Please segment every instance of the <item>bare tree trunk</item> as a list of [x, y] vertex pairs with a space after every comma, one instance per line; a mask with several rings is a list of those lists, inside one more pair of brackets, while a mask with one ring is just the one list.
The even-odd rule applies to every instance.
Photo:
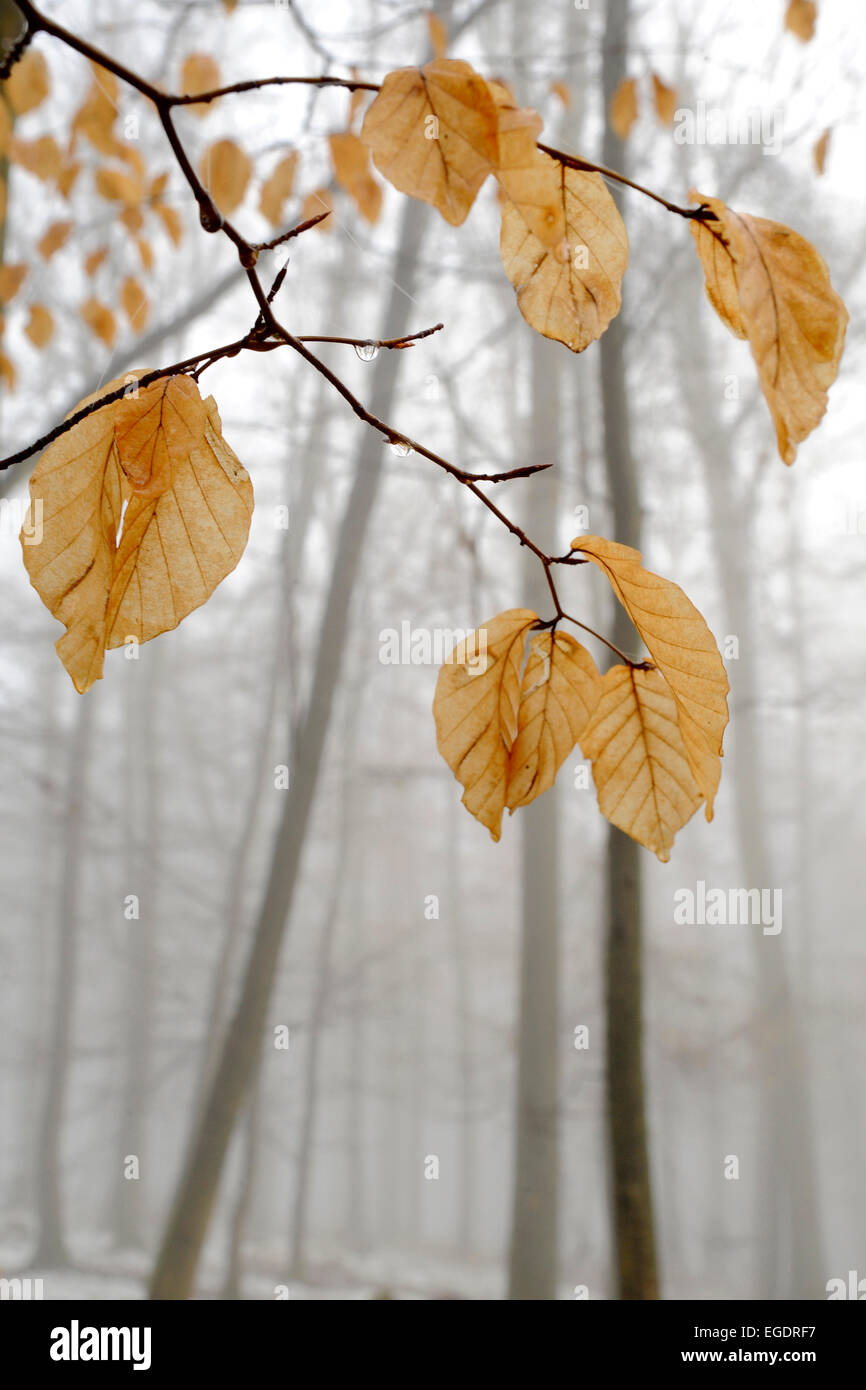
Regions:
[[[759, 1171], [755, 1191], [755, 1229], [762, 1234], [757, 1259], [760, 1298], [823, 1297], [821, 1239], [810, 1115], [811, 1108], [803, 1041], [780, 939], [758, 934], [753, 939], [758, 1025], [754, 1042]], [[688, 353], [680, 334], [680, 373], [691, 432], [698, 446], [714, 522], [711, 534], [731, 632], [737, 634], [740, 655], [731, 668], [736, 717], [734, 782], [739, 848], [746, 887], [770, 887], [772, 870], [766, 837], [760, 747], [756, 726], [759, 683], [757, 635], [752, 618], [748, 557], [755, 553], [749, 539], [754, 513], [750, 491], [738, 497], [733, 484], [734, 468], [725, 425], [713, 396], [705, 329], [689, 313]], [[695, 390], [696, 370], [709, 385], [699, 393]]]
[[242, 1294], [243, 1258], [242, 1245], [254, 1191], [259, 1150], [262, 1079], [260, 1071], [254, 1081], [246, 1113], [242, 1176], [231, 1217], [228, 1261], [222, 1295], [225, 1300], [239, 1300]]
[[56, 924], [57, 946], [56, 1001], [52, 1012], [47, 1087], [41, 1111], [37, 1152], [37, 1195], [40, 1236], [33, 1262], [38, 1269], [55, 1267], [69, 1263], [65, 1240], [61, 1180], [61, 1143], [73, 1037], [73, 1020], [76, 983], [83, 852], [84, 815], [93, 705], [92, 697], [79, 697], [76, 724], [71, 743], [66, 799], [66, 827], [62, 869], [58, 892]]
[[448, 923], [455, 982], [456, 1029], [460, 1095], [459, 1181], [456, 1218], [457, 1248], [463, 1255], [471, 1252], [473, 1245], [476, 1174], [475, 1064], [471, 1007], [472, 993], [472, 965], [466, 921], [462, 909], [460, 844], [457, 815], [450, 781], [445, 783], [446, 803], [443, 813], [446, 830], [446, 859], [444, 915]]
[[[143, 1213], [142, 1187], [146, 1170], [145, 1140], [156, 947], [155, 933], [159, 919], [157, 897], [159, 890], [158, 860], [160, 825], [158, 753], [161, 745], [155, 725], [159, 699], [161, 648], [157, 645], [148, 651], [146, 674], [135, 663], [128, 673], [128, 773], [125, 799], [129, 816], [128, 879], [125, 892], [138, 894], [140, 918], [124, 921], [126, 973], [126, 1048], [116, 1152], [113, 1191], [112, 1233], [115, 1244], [121, 1247], [141, 1246]], [[125, 1159], [133, 1154], [139, 1161], [139, 1179], [125, 1176]]]
[[[639, 845], [613, 826], [608, 835], [607, 865], [606, 1006], [607, 1063], [606, 1084], [612, 1210], [617, 1294], [623, 1300], [657, 1299], [658, 1285], [644, 1087], [642, 972], [642, 925]], [[641, 524], [637, 478], [632, 451], [624, 356], [625, 326], [621, 314], [612, 323], [600, 341], [602, 402], [606, 461], [613, 511], [614, 539], [639, 548]], [[623, 150], [607, 120], [609, 101], [625, 73], [628, 42], [629, 0], [608, 0], [604, 38], [602, 95], [606, 120], [602, 163], [623, 167]], [[634, 647], [635, 637], [624, 611], [617, 604], [613, 640], [627, 650]]]
[[363, 823], [354, 822], [349, 818], [357, 805], [350, 789], [356, 772], [357, 731], [363, 696], [358, 692], [351, 702], [342, 740], [344, 782], [341, 798], [340, 830], [334, 858], [333, 883], [320, 938], [315, 977], [315, 992], [307, 1029], [302, 1108], [296, 1163], [295, 1186], [293, 1191], [289, 1277], [297, 1279], [303, 1278], [304, 1269], [310, 1182], [317, 1112], [319, 1063], [330, 985], [331, 959], [343, 892], [347, 879], [345, 870], [349, 857], [352, 833], [363, 834]]
[[[553, 788], [522, 811], [521, 873], [522, 882], [519, 1025], [515, 1169], [509, 1273], [509, 1300], [555, 1300], [557, 1293], [558, 1249], [559, 1080], [558, 983], [559, 854], [556, 792]], [[555, 462], [560, 443], [559, 347], [537, 336], [532, 343], [532, 417], [530, 437], [533, 461]], [[534, 536], [555, 536], [557, 493], [555, 470], [534, 477], [528, 490], [528, 533]], [[550, 593], [533, 555], [524, 565], [528, 601], [546, 612]]]
[[[338, 680], [355, 582], [383, 465], [384, 444], [378, 435], [366, 431], [336, 545], [334, 566], [322, 624], [309, 703], [297, 744], [297, 762], [278, 829], [265, 897], [255, 932], [238, 1003], [208, 1095], [202, 1118], [178, 1187], [151, 1282], [150, 1297], [157, 1299], [182, 1299], [190, 1296], [202, 1247], [217, 1194], [227, 1149], [242, 1101], [259, 1065], [263, 1029], [298, 875]], [[419, 205], [409, 202], [405, 209], [383, 337], [406, 333], [424, 217]], [[372, 411], [381, 416], [390, 414], [396, 387], [396, 370], [384, 354], [373, 367]]]

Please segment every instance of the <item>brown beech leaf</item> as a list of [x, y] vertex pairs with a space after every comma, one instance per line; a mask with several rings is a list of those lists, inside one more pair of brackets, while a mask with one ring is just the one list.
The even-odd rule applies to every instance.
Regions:
[[48, 308], [41, 304], [35, 303], [30, 306], [29, 313], [29, 320], [24, 331], [29, 340], [38, 349], [43, 349], [52, 339], [55, 328], [53, 316]]
[[16, 383], [17, 373], [13, 362], [4, 352], [0, 351], [0, 379], [7, 390], [14, 391]]
[[222, 214], [228, 215], [242, 202], [252, 171], [252, 164], [248, 156], [239, 146], [229, 139], [220, 139], [205, 150], [200, 163], [199, 171], [202, 181]]
[[590, 653], [568, 633], [547, 631], [533, 635], [521, 686], [516, 739], [511, 749], [507, 772], [506, 804], [510, 811], [528, 804], [552, 786], [559, 768], [577, 743], [597, 703], [601, 688], [599, 674]]
[[498, 111], [488, 83], [464, 61], [439, 58], [421, 68], [404, 68], [387, 74], [376, 97], [365, 114], [360, 136], [370, 148], [375, 166], [392, 185], [404, 193], [433, 205], [451, 225], [462, 225], [485, 178], [499, 162]]
[[140, 180], [134, 175], [120, 169], [112, 168], [103, 168], [96, 171], [94, 181], [97, 193], [106, 200], [119, 202], [132, 206], [138, 205], [143, 198], [143, 188]]
[[676, 584], [643, 568], [640, 551], [596, 536], [586, 534], [572, 541], [572, 550], [585, 555], [605, 573], [618, 600], [623, 605], [667, 683], [679, 710], [679, 726], [688, 762], [701, 795], [706, 799], [706, 820], [712, 819], [714, 797], [720, 778], [723, 734], [728, 720], [727, 700], [728, 680], [716, 642], [701, 614]]
[[80, 163], [66, 158], [63, 163], [56, 180], [58, 190], [64, 198], [68, 199], [82, 167]]
[[503, 209], [499, 249], [506, 272], [517, 293], [518, 307], [530, 326], [543, 335], [563, 343], [573, 351], [580, 352], [603, 333], [621, 306], [620, 286], [628, 259], [628, 241], [624, 223], [608, 190], [599, 174], [569, 169], [545, 155], [539, 155], [552, 166], [559, 185], [559, 200], [565, 218], [566, 240], [556, 247], [547, 247], [527, 228], [524, 218], [507, 202]]
[[447, 28], [442, 18], [433, 12], [429, 12], [427, 16], [428, 34], [432, 50], [436, 59], [444, 58], [448, 45], [448, 33]]
[[0, 307], [12, 300], [20, 288], [28, 272], [28, 267], [24, 264], [0, 264]]
[[107, 246], [100, 246], [88, 254], [83, 263], [85, 274], [91, 279], [93, 276], [106, 259], [108, 254], [108, 250]]
[[116, 79], [108, 72], [96, 71], [86, 98], [74, 116], [71, 127], [73, 144], [79, 135], [84, 137], [100, 152], [107, 155], [118, 154], [122, 143], [114, 131], [114, 126], [117, 115], [119, 101]]
[[677, 90], [667, 84], [653, 72], [652, 76], [654, 105], [657, 117], [662, 125], [673, 125], [677, 106]]
[[[304, 222], [333, 210], [333, 197], [327, 188], [319, 188], [308, 193], [305, 197], [300, 210], [300, 221]], [[333, 219], [328, 217], [316, 224], [315, 230], [326, 233], [332, 229]]]
[[812, 39], [814, 35], [817, 17], [817, 6], [814, 0], [789, 0], [785, 18], [785, 28], [796, 36], [801, 42], [806, 43]]
[[821, 177], [825, 171], [826, 160], [832, 131], [829, 127], [822, 134], [815, 143], [812, 153], [813, 159], [813, 163], [816, 173]]
[[299, 159], [298, 151], [291, 151], [281, 158], [270, 175], [261, 186], [259, 209], [273, 228], [279, 227], [282, 222], [284, 202], [290, 197], [293, 190]]
[[47, 181], [56, 179], [61, 167], [62, 157], [60, 149], [55, 139], [49, 135], [32, 140], [10, 139], [8, 146], [8, 156], [11, 161], [41, 179]]
[[788, 465], [794, 462], [798, 445], [816, 428], [827, 408], [827, 392], [837, 376], [848, 319], [847, 308], [832, 287], [826, 263], [811, 243], [788, 227], [771, 220], [735, 212], [718, 199], [706, 198], [692, 191], [691, 200], [709, 205], [717, 220], [708, 223], [692, 220], [690, 226], [705, 272], [708, 296], [722, 319], [737, 335], [748, 338], [762, 389], [774, 422], [780, 456]]
[[551, 94], [556, 95], [565, 108], [570, 108], [572, 100], [571, 93], [569, 86], [561, 81], [553, 81], [550, 88]]
[[[181, 71], [181, 94], [187, 96], [215, 90], [221, 86], [218, 62], [209, 54], [196, 52], [189, 55], [184, 60]], [[211, 107], [217, 105], [217, 101], [209, 103], [192, 103], [185, 108], [196, 116], [201, 118], [207, 115]]]
[[73, 226], [72, 221], [56, 221], [49, 226], [37, 244], [37, 251], [43, 259], [48, 260], [62, 247], [68, 238]]
[[611, 127], [621, 140], [626, 140], [638, 116], [637, 95], [637, 81], [633, 78], [623, 77], [610, 100], [608, 115]]
[[376, 222], [381, 212], [382, 200], [382, 189], [374, 177], [370, 168], [370, 151], [358, 136], [349, 131], [329, 136], [329, 142], [336, 181], [351, 198], [364, 218], [372, 224]]
[[109, 348], [113, 346], [116, 334], [116, 321], [113, 313], [109, 306], [95, 297], [91, 296], [82, 303], [80, 310], [81, 317], [94, 334]]
[[22, 531], [23, 558], [32, 583], [49, 609], [68, 629], [57, 643], [57, 651], [79, 691], [86, 691], [102, 674], [105, 650], [133, 641], [144, 642], [173, 627], [205, 600], [237, 563], [246, 545], [253, 504], [251, 480], [223, 438], [214, 399], [201, 400], [196, 384], [187, 376], [163, 379], [134, 393], [139, 370], [108, 384], [76, 409], [129, 382], [133, 394], [88, 416], [47, 448], [36, 465], [30, 484], [31, 499], [43, 503], [42, 537], [38, 544], [27, 543], [26, 526]]
[[13, 111], [19, 116], [25, 114], [39, 106], [49, 94], [51, 87], [48, 65], [42, 53], [31, 49], [13, 66], [9, 76], [3, 84], [3, 92]]
[[702, 800], [692, 774], [680, 730], [678, 705], [659, 671], [615, 665], [602, 677], [598, 705], [580, 738], [581, 752], [591, 761], [600, 810], [608, 820], [667, 863], [676, 832], [692, 817]]
[[433, 704], [438, 750], [464, 788], [463, 804], [488, 830], [495, 841], [500, 839], [502, 814], [505, 808], [509, 757], [515, 738], [526, 632], [538, 619], [535, 613], [525, 609], [511, 609], [488, 621], [457, 646], [440, 669]]
[[121, 302], [127, 318], [132, 328], [137, 332], [142, 332], [147, 327], [150, 311], [150, 306], [148, 297], [138, 280], [134, 276], [129, 276], [124, 279], [121, 288]]
[[175, 246], [179, 245], [182, 239], [183, 231], [183, 224], [177, 209], [170, 205], [158, 201], [153, 208], [154, 213], [159, 217], [169, 238]]
[[516, 108], [505, 86], [490, 82], [499, 113], [499, 161], [495, 174], [501, 189], [532, 234], [547, 248], [560, 247], [566, 235], [565, 212], [561, 189], [560, 166], [538, 148], [536, 143], [543, 124], [539, 113], [529, 108]]
[[144, 271], [151, 271], [154, 261], [153, 252], [150, 243], [145, 239], [140, 237], [135, 240]]

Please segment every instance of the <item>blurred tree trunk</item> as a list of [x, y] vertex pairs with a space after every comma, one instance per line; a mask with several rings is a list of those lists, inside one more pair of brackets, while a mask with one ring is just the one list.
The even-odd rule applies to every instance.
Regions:
[[[319, 1090], [319, 1064], [331, 979], [332, 952], [344, 889], [348, 880], [346, 870], [350, 856], [350, 847], [353, 834], [363, 834], [363, 820], [352, 820], [351, 815], [359, 809], [351, 790], [357, 774], [358, 727], [363, 697], [361, 690], [349, 701], [341, 742], [344, 751], [342, 763], [343, 781], [340, 810], [340, 825], [332, 871], [332, 887], [320, 933], [312, 1008], [306, 1029], [302, 1108], [297, 1147], [294, 1188], [291, 1205], [289, 1278], [303, 1279], [309, 1207], [309, 1198]], [[357, 669], [354, 678], [360, 680]]]
[[[508, 1298], [515, 1300], [554, 1300], [557, 1295], [558, 1246], [559, 1081], [558, 1050], [559, 883], [558, 812], [555, 788], [522, 810], [520, 971], [515, 1160]], [[536, 335], [531, 342], [532, 408], [527, 457], [534, 462], [556, 462], [560, 446], [560, 347]], [[526, 533], [554, 545], [557, 517], [557, 475], [554, 469], [533, 478], [527, 488]], [[550, 595], [536, 557], [527, 552], [523, 567], [526, 604], [549, 617]]]
[[254, 1080], [246, 1111], [241, 1179], [230, 1218], [228, 1259], [222, 1293], [223, 1299], [235, 1301], [242, 1297], [243, 1257], [243, 1242], [255, 1187], [260, 1140], [262, 1078], [260, 1070]]
[[446, 831], [445, 854], [445, 888], [443, 913], [448, 925], [454, 974], [458, 1079], [460, 1098], [458, 1113], [460, 1122], [458, 1187], [456, 1220], [457, 1248], [464, 1256], [472, 1251], [474, 1231], [476, 1144], [475, 1091], [475, 1060], [473, 1048], [472, 999], [472, 964], [467, 923], [463, 914], [459, 824], [457, 817], [463, 810], [455, 805], [451, 779], [443, 783], [447, 797], [443, 813]]
[[[644, 1087], [642, 975], [642, 924], [639, 845], [613, 826], [608, 832], [606, 963], [607, 1058], [606, 1085], [612, 1211], [617, 1295], [622, 1300], [649, 1300], [659, 1297]], [[605, 454], [613, 517], [613, 540], [639, 548], [641, 520], [636, 470], [632, 452], [624, 354], [625, 324], [620, 314], [600, 340], [601, 384]], [[603, 45], [603, 95], [605, 123], [602, 164], [624, 169], [624, 146], [615, 136], [607, 120], [608, 103], [627, 69], [629, 0], [608, 0]], [[636, 637], [623, 608], [616, 604], [613, 641], [626, 651], [635, 649]]]
[[65, 1105], [73, 1041], [73, 1025], [78, 953], [78, 935], [81, 901], [87, 774], [89, 763], [93, 705], [93, 697], [77, 697], [77, 721], [71, 740], [66, 797], [65, 837], [55, 923], [57, 949], [55, 995], [49, 1036], [47, 1085], [41, 1111], [37, 1149], [37, 1196], [39, 1223], [39, 1242], [32, 1262], [36, 1268], [54, 1268], [69, 1262], [65, 1241], [61, 1175], [61, 1151]]
[[[153, 992], [156, 953], [155, 934], [158, 921], [160, 811], [159, 798], [159, 751], [161, 746], [155, 718], [159, 704], [161, 649], [157, 643], [147, 651], [145, 667], [138, 662], [127, 663], [127, 772], [126, 798], [128, 855], [125, 894], [134, 893], [139, 896], [140, 918], [123, 922], [126, 971], [126, 1040], [113, 1189], [112, 1233], [118, 1247], [137, 1247], [142, 1244], [143, 1186], [145, 1171], [145, 1126], [151, 1063], [150, 1050], [153, 1015]], [[135, 1155], [139, 1161], [139, 1179], [128, 1179], [124, 1172], [126, 1155]]]
[[[781, 939], [758, 933], [752, 936], [755, 969], [757, 1025], [754, 1042], [759, 1171], [755, 1191], [755, 1230], [761, 1234], [758, 1250], [758, 1296], [765, 1298], [823, 1298], [821, 1241], [810, 1117], [811, 1107], [802, 1034], [792, 996]], [[729, 631], [738, 638], [739, 657], [729, 664], [735, 714], [733, 791], [744, 887], [771, 887], [773, 880], [765, 823], [761, 749], [757, 726], [760, 690], [759, 641], [752, 615], [753, 605], [749, 567], [756, 550], [750, 540], [755, 514], [752, 489], [738, 489], [728, 431], [716, 401], [720, 374], [714, 369], [705, 327], [688, 307], [686, 330], [676, 335], [679, 351], [679, 373], [690, 429], [700, 454], [713, 520], [711, 539], [725, 599]], [[690, 284], [690, 307], [699, 288]]]
[[[190, 1297], [202, 1246], [215, 1202], [227, 1150], [240, 1107], [259, 1064], [263, 1031], [297, 880], [342, 662], [342, 654], [366, 534], [386, 456], [381, 436], [366, 429], [358, 454], [357, 464], [335, 548], [334, 566], [322, 621], [308, 706], [297, 742], [291, 789], [285, 796], [264, 899], [255, 930], [239, 998], [172, 1206], [151, 1283], [150, 1296], [155, 1299], [182, 1299]], [[381, 337], [399, 336], [409, 330], [409, 315], [424, 223], [423, 209], [409, 201], [403, 212], [402, 228], [391, 279], [392, 286]], [[372, 412], [387, 419], [394, 404], [399, 366], [383, 352], [372, 367]]]

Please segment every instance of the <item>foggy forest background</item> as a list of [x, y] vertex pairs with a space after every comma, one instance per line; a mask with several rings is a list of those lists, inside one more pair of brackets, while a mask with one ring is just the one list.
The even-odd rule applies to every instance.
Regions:
[[[4, 511], [0, 550], [0, 901], [0, 1273], [43, 1276], [46, 1297], [143, 1297], [261, 915], [281, 818], [305, 779], [314, 792], [253, 1085], [246, 1090], [196, 1278], [198, 1296], [235, 1298], [504, 1297], [617, 1297], [604, 1081], [608, 833], [577, 748], [551, 791], [505, 826], [499, 845], [461, 808], [459, 786], [437, 753], [431, 709], [437, 666], [383, 661], [383, 632], [471, 629], [505, 608], [545, 604], [540, 569], [474, 499], [418, 456], [399, 457], [290, 353], [222, 361], [204, 379], [257, 493], [250, 543], [240, 564], [204, 607], [130, 660], [114, 651], [96, 688], [78, 697], [53, 648], [59, 629], [28, 584], [17, 537], [29, 466], [0, 474]], [[488, 186], [460, 230], [385, 186], [383, 217], [371, 227], [338, 191], [329, 223], [294, 242], [280, 309], [292, 331], [374, 338], [446, 325], [410, 350], [361, 361], [348, 346], [321, 352], [374, 411], [472, 472], [554, 461], [554, 470], [500, 486], [495, 499], [553, 554], [583, 529], [642, 546], [646, 565], [683, 585], [720, 641], [733, 637], [731, 716], [715, 821], [691, 820], [665, 866], [640, 849], [648, 1135], [661, 1296], [670, 1299], [826, 1297], [826, 1281], [866, 1267], [862, 762], [866, 753], [866, 479], [863, 472], [864, 275], [863, 110], [866, 32], [855, 0], [824, 0], [811, 44], [783, 31], [784, 3], [567, 0], [461, 0], [435, 6], [453, 37], [449, 54], [503, 79], [543, 115], [549, 143], [616, 167], [682, 204], [690, 187], [794, 227], [820, 249], [852, 317], [829, 412], [789, 470], [781, 464], [751, 358], [710, 312], [687, 224], [636, 193], [616, 191], [632, 243], [621, 317], [579, 357], [531, 332], [499, 263], [497, 198]], [[78, 313], [88, 293], [111, 299], [130, 259], [129, 235], [84, 178], [69, 211], [52, 186], [8, 164], [3, 260], [36, 262], [4, 325], [18, 385], [0, 390], [3, 455], [47, 430], [84, 395], [131, 367], [157, 367], [247, 330], [250, 296], [227, 241], [205, 237], [152, 111], [125, 93], [150, 168], [164, 170], [185, 231], [179, 248], [153, 223], [149, 327], [101, 344]], [[226, 82], [279, 73], [382, 75], [430, 57], [426, 10], [403, 0], [218, 4], [68, 0], [45, 11], [169, 90], [187, 53], [210, 52]], [[302, 155], [287, 227], [312, 189], [333, 187], [326, 136], [348, 120], [345, 91], [282, 88], [233, 97], [179, 123], [192, 153], [228, 134], [266, 171], [289, 145]], [[650, 109], [651, 72], [676, 88], [679, 107], [772, 112], [783, 137], [775, 154], [756, 143], [678, 144]], [[784, 927], [676, 925], [673, 895], [697, 885], [781, 889]], [[51, 100], [19, 121], [22, 134], [65, 138], [92, 75], [84, 59], [41, 37], [54, 82]], [[585, 566], [564, 582], [573, 612], [611, 632], [612, 603]], [[625, 73], [641, 82], [642, 114], [625, 143], [606, 124], [606, 95]], [[612, 450], [629, 450], [638, 486], [631, 536], [618, 530]], [[50, 305], [60, 331], [42, 353], [22, 333], [28, 297]], [[32, 242], [60, 215], [76, 220], [70, 242], [48, 262], [34, 261]], [[257, 178], [235, 220], [264, 239]], [[519, 1162], [545, 1186], [539, 1210], [514, 1191]], [[825, 174], [814, 169], [813, 146], [832, 127]], [[320, 766], [311, 768], [317, 715], [327, 714]], [[109, 254], [91, 282], [82, 261], [104, 244]]]

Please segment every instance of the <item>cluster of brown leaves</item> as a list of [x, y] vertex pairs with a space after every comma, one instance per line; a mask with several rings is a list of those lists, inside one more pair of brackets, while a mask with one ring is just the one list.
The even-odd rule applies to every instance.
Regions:
[[[178, 213], [166, 200], [168, 174], [150, 175], [137, 142], [118, 133], [119, 88], [116, 77], [104, 70], [93, 66], [90, 85], [72, 118], [68, 142], [62, 147], [52, 134], [24, 140], [15, 133], [17, 120], [40, 107], [51, 93], [51, 74], [43, 53], [30, 49], [15, 66], [4, 86], [5, 101], [0, 101], [0, 152], [11, 164], [50, 185], [69, 202], [85, 168], [83, 149], [87, 145], [101, 157], [92, 172], [93, 192], [116, 209], [113, 223], [125, 230], [134, 262], [124, 254], [119, 286], [116, 282], [117, 265], [113, 269], [110, 295], [89, 294], [78, 307], [81, 319], [106, 346], [112, 347], [118, 333], [117, 314], [112, 302], [117, 298], [132, 331], [139, 334], [147, 325], [151, 305], [140, 276], [152, 270], [155, 255], [146, 220], [150, 215], [176, 246], [182, 237], [182, 225]], [[74, 224], [70, 218], [53, 219], [34, 239], [39, 262], [49, 262], [67, 243]], [[44, 304], [34, 301], [27, 305], [29, 318], [24, 331], [34, 347], [43, 350], [52, 340], [56, 330], [54, 315]], [[25, 283], [30, 267], [23, 263], [0, 267], [0, 302], [5, 308]], [[110, 254], [105, 242], [86, 254], [83, 265], [87, 278], [93, 279]], [[14, 386], [14, 366], [6, 359], [3, 379]], [[0, 221], [5, 214], [6, 180], [0, 183]]]
[[615, 665], [601, 677], [589, 653], [571, 635], [555, 630], [533, 631], [541, 622], [532, 610], [511, 609], [488, 622], [456, 647], [440, 671], [433, 706], [439, 750], [464, 789], [463, 804], [499, 840], [503, 810], [526, 805], [552, 786], [558, 770], [577, 743], [591, 763], [601, 812], [613, 823], [667, 862], [676, 832], [703, 802], [710, 821], [721, 772], [722, 741], [727, 719], [728, 682], [716, 643], [702, 616], [677, 585], [643, 568], [639, 551], [595, 536], [580, 536], [571, 548], [604, 573], [647, 647], [651, 661], [635, 665]]
[[[627, 139], [639, 116], [639, 83], [635, 77], [624, 77], [618, 85], [609, 103], [608, 118], [615, 133], [623, 141]], [[650, 75], [651, 87], [651, 103], [658, 121], [664, 126], [673, 125], [677, 106], [677, 90], [666, 83], [654, 71]]]
[[[435, 207], [451, 225], [462, 225], [488, 175], [498, 182], [501, 206], [500, 254], [524, 318], [537, 331], [579, 353], [602, 334], [621, 306], [621, 284], [628, 260], [628, 241], [623, 221], [600, 175], [572, 169], [537, 147], [542, 123], [537, 111], [518, 107], [505, 85], [485, 78], [466, 63], [439, 57], [422, 68], [404, 68], [388, 74], [366, 114], [361, 133], [376, 166], [396, 188]], [[689, 223], [706, 273], [709, 298], [729, 328], [749, 341], [775, 425], [781, 458], [792, 463], [798, 444], [814, 429], [826, 409], [827, 391], [837, 375], [848, 315], [831, 285], [826, 265], [809, 242], [781, 224], [731, 211], [719, 199], [694, 197], [712, 210], [715, 221]], [[614, 95], [609, 118], [624, 139], [637, 116], [637, 82], [628, 77]], [[652, 73], [653, 102], [659, 121], [673, 121], [676, 91]]]
[[497, 180], [502, 208], [500, 250], [505, 270], [516, 290], [519, 308], [531, 327], [579, 352], [601, 334], [620, 307], [620, 287], [628, 256], [628, 239], [619, 213], [600, 175], [568, 169], [537, 148], [543, 121], [535, 110], [519, 107], [504, 84], [486, 79], [464, 61], [438, 58], [421, 68], [404, 68], [388, 74], [364, 118], [361, 137], [371, 150], [374, 164], [395, 188], [434, 206], [452, 226], [462, 225], [488, 175]]
[[146, 374], [143, 368], [115, 381], [81, 403], [81, 407], [127, 384], [125, 397], [90, 414], [44, 450], [30, 480], [31, 513], [21, 533], [24, 562], [34, 587], [50, 611], [68, 629], [57, 643], [58, 653], [78, 690], [84, 693], [102, 674], [105, 649], [148, 640], [173, 627], [206, 599], [239, 561], [247, 541], [254, 497], [249, 476], [223, 437], [219, 415], [213, 397], [202, 400], [196, 383], [186, 375], [164, 378], [140, 389], [136, 382]]

